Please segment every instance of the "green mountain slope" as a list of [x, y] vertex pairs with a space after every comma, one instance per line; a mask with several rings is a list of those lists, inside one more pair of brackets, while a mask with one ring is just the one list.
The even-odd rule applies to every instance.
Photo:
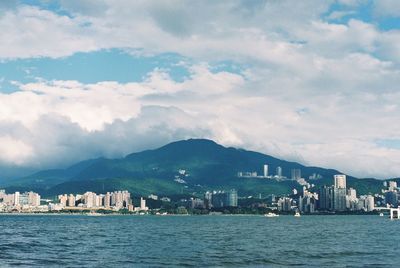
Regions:
[[[341, 172], [335, 170], [315, 167], [307, 167], [295, 162], [289, 162], [256, 152], [224, 147], [210, 140], [200, 139], [191, 139], [171, 143], [160, 148], [131, 154], [121, 159], [97, 159], [84, 161], [63, 170], [49, 170], [40, 172], [28, 177], [16, 180], [6, 189], [33, 189], [45, 195], [55, 195], [61, 193], [77, 193], [91, 190], [98, 192], [126, 189], [135, 194], [142, 195], [151, 193], [166, 194], [201, 192], [207, 190], [236, 188], [240, 195], [268, 194], [272, 193], [277, 194], [289, 193], [293, 188], [302, 188], [294, 181], [288, 181], [278, 182], [274, 180], [257, 178], [237, 178], [237, 171], [255, 171], [262, 175], [263, 164], [268, 164], [270, 173], [275, 174], [275, 170], [279, 165], [282, 169], [283, 175], [290, 178], [292, 169], [301, 169], [302, 177], [307, 178], [317, 173], [321, 179], [310, 181], [316, 185], [331, 184], [333, 175]], [[362, 192], [368, 192], [375, 191], [382, 182], [372, 179], [363, 181], [349, 176], [348, 183], [349, 187], [353, 186]], [[180, 182], [175, 181], [178, 177]]]

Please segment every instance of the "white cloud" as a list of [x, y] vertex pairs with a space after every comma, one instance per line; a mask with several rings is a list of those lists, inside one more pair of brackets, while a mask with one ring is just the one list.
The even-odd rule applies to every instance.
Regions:
[[[45, 167], [103, 155], [113, 157], [159, 145], [177, 139], [192, 137], [211, 138], [226, 145], [242, 146], [292, 160], [299, 160], [310, 164], [336, 168], [360, 176], [398, 176], [400, 172], [400, 150], [378, 147], [376, 139], [399, 138], [399, 125], [399, 70], [400, 56], [398, 46], [400, 35], [398, 30], [382, 31], [372, 22], [351, 19], [345, 24], [336, 24], [322, 20], [333, 1], [203, 1], [189, 4], [181, 1], [152, 2], [148, 1], [61, 1], [62, 9], [72, 16], [67, 16], [30, 6], [20, 6], [4, 11], [0, 18], [1, 33], [0, 58], [63, 57], [76, 53], [119, 47], [130, 53], [140, 55], [174, 52], [190, 58], [195, 64], [186, 64], [191, 76], [181, 82], [174, 81], [165, 69], [155, 69], [141, 82], [124, 83], [110, 81], [88, 84], [76, 81], [42, 81], [16, 84], [21, 91], [8, 94], [0, 94], [0, 135], [10, 147], [20, 148], [21, 155], [8, 152], [0, 160], [3, 164]], [[212, 63], [222, 60], [229, 60], [247, 67], [241, 75], [226, 71], [210, 72]], [[353, 14], [351, 10], [346, 13], [330, 12], [330, 18]], [[343, 4], [353, 7], [364, 2], [345, 0]]]
[[377, 15], [381, 16], [385, 16], [400, 17], [400, 5], [399, 1], [395, 0], [375, 0], [374, 3], [374, 10], [376, 14]]
[[[320, 74], [314, 76], [305, 72], [296, 80], [287, 74], [279, 76], [281, 70], [252, 76], [253, 69], [247, 70], [248, 77], [226, 72], [211, 73], [205, 64], [191, 66], [191, 76], [182, 82], [176, 82], [159, 70], [152, 73], [143, 82], [122, 84], [114, 82], [103, 82], [95, 84], [84, 84], [74, 81], [45, 81], [20, 85], [22, 91], [0, 95], [2, 122], [13, 123], [15, 142], [28, 145], [32, 149], [23, 157], [13, 156], [1, 160], [5, 163], [14, 164], [14, 159], [22, 159], [20, 164], [39, 167], [54, 166], [101, 155], [111, 157], [118, 157], [134, 151], [157, 146], [173, 140], [194, 137], [210, 138], [225, 144], [253, 149], [291, 160], [300, 160], [305, 163], [337, 168], [349, 173], [362, 176], [389, 176], [399, 173], [400, 150], [377, 147], [375, 140], [384, 137], [398, 137], [400, 126], [391, 123], [398, 121], [400, 94], [390, 86], [399, 82], [398, 74], [389, 65], [363, 54], [353, 54], [343, 60], [327, 60], [318, 66]], [[0, 128], [0, 136], [10, 134], [10, 125]], [[331, 81], [332, 85], [324, 87], [325, 81]], [[31, 105], [26, 100], [33, 100]]]

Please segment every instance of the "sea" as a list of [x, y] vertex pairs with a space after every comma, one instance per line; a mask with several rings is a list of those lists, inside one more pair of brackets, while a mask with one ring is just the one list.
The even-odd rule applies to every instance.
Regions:
[[351, 215], [303, 216], [298, 218], [291, 216], [283, 216], [272, 218], [254, 215], [246, 216], [217, 216], [133, 216], [127, 215], [107, 216], [63, 215], [0, 215], [0, 267], [290, 267], [294, 266], [307, 267], [400, 267], [400, 220], [393, 220], [375, 215]]

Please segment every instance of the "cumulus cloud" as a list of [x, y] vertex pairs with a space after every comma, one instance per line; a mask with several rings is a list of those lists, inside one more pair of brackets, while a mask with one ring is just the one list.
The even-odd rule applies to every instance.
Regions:
[[[210, 138], [222, 143], [257, 150], [290, 160], [298, 160], [306, 164], [332, 167], [357, 176], [398, 176], [400, 172], [400, 149], [379, 146], [377, 139], [399, 139], [399, 94], [400, 32], [396, 30], [382, 31], [374, 22], [351, 18], [345, 23], [339, 24], [324, 20], [352, 16], [354, 7], [363, 5], [365, 1], [338, 1], [350, 9], [342, 12], [330, 10], [333, 1], [206, 1], [189, 3], [182, 1], [60, 1], [60, 9], [56, 12], [35, 6], [21, 5], [3, 9], [0, 18], [1, 33], [0, 58], [4, 60], [19, 58], [46, 57], [59, 58], [81, 52], [118, 48], [137, 56], [162, 53], [176, 53], [189, 58], [191, 63], [185, 63], [190, 75], [179, 82], [170, 77], [168, 70], [155, 69], [140, 81], [125, 83], [109, 81], [87, 84], [78, 81], [42, 80], [14, 84], [20, 91], [0, 95], [0, 150], [5, 152], [0, 157], [0, 164], [39, 168], [52, 167], [98, 156], [119, 157], [134, 151], [155, 147], [173, 140], [192, 137]], [[240, 73], [212, 70], [213, 63], [227, 60], [244, 67]], [[385, 3], [373, 5], [377, 12], [384, 12]]]
[[[346, 76], [338, 77], [349, 64], [345, 62], [327, 61], [318, 65], [321, 72], [326, 72], [327, 77], [318, 82], [319, 75], [304, 74], [298, 82], [287, 75], [279, 76], [280, 72], [251, 75], [252, 70], [248, 70], [248, 75], [228, 73], [223, 71], [214, 73], [204, 64], [192, 66], [190, 77], [178, 83], [159, 70], [152, 72], [141, 82], [130, 83], [104, 82], [93, 84], [84, 84], [74, 81], [43, 81], [20, 85], [21, 91], [9, 94], [0, 94], [0, 100], [2, 109], [0, 122], [10, 122], [0, 129], [0, 137], [8, 139], [6, 145], [20, 148], [17, 154], [5, 154], [0, 160], [4, 163], [41, 167], [64, 165], [88, 158], [101, 156], [119, 157], [134, 151], [155, 147], [170, 141], [193, 137], [211, 138], [223, 144], [249, 148], [292, 160], [299, 160], [307, 164], [338, 168], [350, 173], [362, 176], [375, 175], [388, 176], [397, 172], [400, 150], [379, 147], [375, 142], [379, 137], [397, 137], [400, 127], [393, 124], [398, 118], [400, 96], [396, 90], [385, 85], [399, 82], [397, 73], [384, 63], [363, 55], [350, 55], [348, 61], [353, 64]], [[322, 89], [323, 83], [330, 79], [336, 84]], [[381, 71], [380, 78], [374, 74]], [[30, 104], [25, 100], [35, 100]], [[350, 88], [341, 88], [347, 84]], [[376, 92], [377, 86], [382, 91]]]

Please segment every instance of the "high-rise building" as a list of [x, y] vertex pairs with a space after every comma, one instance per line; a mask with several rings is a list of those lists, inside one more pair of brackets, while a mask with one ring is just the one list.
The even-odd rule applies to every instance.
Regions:
[[71, 207], [75, 207], [75, 204], [76, 200], [74, 195], [72, 194], [71, 193], [68, 197], [68, 206]]
[[212, 197], [213, 193], [209, 191], [207, 191], [206, 193], [205, 191], [204, 198], [205, 206], [207, 209], [211, 209], [212, 207]]
[[66, 194], [62, 195], [59, 195], [58, 198], [60, 204], [65, 207], [67, 206], [67, 202], [68, 198]]
[[147, 210], [146, 204], [146, 200], [141, 197], [140, 200], [140, 210]]
[[276, 169], [276, 175], [278, 178], [282, 178], [282, 169], [279, 165]]
[[338, 175], [334, 175], [334, 187], [337, 188], [341, 188], [346, 189], [346, 175], [340, 174]]
[[353, 211], [353, 210], [357, 210], [357, 205], [358, 201], [356, 193], [356, 190], [352, 188], [348, 188], [350, 189], [347, 189], [346, 204], [346, 209]]
[[226, 204], [225, 206], [233, 207], [237, 207], [238, 198], [236, 190], [232, 189], [226, 193]]
[[97, 197], [96, 193], [90, 192], [86, 192], [83, 196], [83, 202], [86, 208], [91, 208], [96, 206]]
[[333, 189], [332, 187], [322, 186], [319, 191], [318, 209], [322, 211], [326, 211], [333, 210]]
[[28, 192], [27, 194], [28, 200], [28, 205], [36, 207], [36, 206], [40, 206], [40, 195], [37, 193], [32, 192]]
[[111, 203], [111, 196], [109, 192], [107, 192], [104, 197], [104, 202], [103, 200], [104, 206], [105, 208], [109, 208]]
[[336, 211], [342, 211], [346, 210], [346, 189], [344, 188], [334, 188], [333, 195], [333, 209]]
[[224, 191], [214, 191], [212, 194], [212, 207], [215, 208], [220, 208], [225, 206], [226, 199], [226, 195]]
[[301, 179], [301, 170], [299, 169], [292, 169], [291, 172], [291, 179], [293, 180], [297, 180]]
[[266, 163], [263, 167], [263, 175], [265, 178], [268, 177], [268, 166]]
[[283, 197], [278, 200], [277, 205], [279, 211], [283, 211], [287, 212], [291, 211], [292, 207], [292, 199], [288, 197]]
[[19, 192], [15, 192], [14, 194], [14, 198], [13, 202], [14, 204], [12, 205], [16, 206], [20, 204], [20, 194]]
[[[211, 197], [211, 207], [217, 208], [226, 207], [237, 207], [238, 203], [238, 198], [237, 191], [233, 189], [226, 192], [224, 191], [216, 191], [212, 192]], [[204, 199], [209, 200], [210, 194], [210, 192], [206, 192], [205, 197], [206, 198]], [[207, 201], [206, 204], [209, 202], [210, 201]], [[209, 208], [209, 204], [207, 207]]]
[[385, 203], [393, 207], [397, 207], [399, 205], [398, 198], [398, 193], [395, 191], [387, 191], [385, 194]]
[[365, 205], [364, 205], [366, 209], [366, 211], [368, 211], [369, 212], [374, 210], [375, 208], [374, 201], [374, 197], [370, 195], [368, 195], [365, 200]]
[[316, 200], [314, 196], [310, 194], [306, 194], [308, 195], [301, 196], [299, 197], [298, 202], [298, 207], [301, 212], [310, 213], [314, 213], [316, 208]]
[[351, 199], [355, 199], [357, 198], [356, 194], [356, 190], [352, 188], [348, 188], [350, 189], [347, 189], [347, 194]]

